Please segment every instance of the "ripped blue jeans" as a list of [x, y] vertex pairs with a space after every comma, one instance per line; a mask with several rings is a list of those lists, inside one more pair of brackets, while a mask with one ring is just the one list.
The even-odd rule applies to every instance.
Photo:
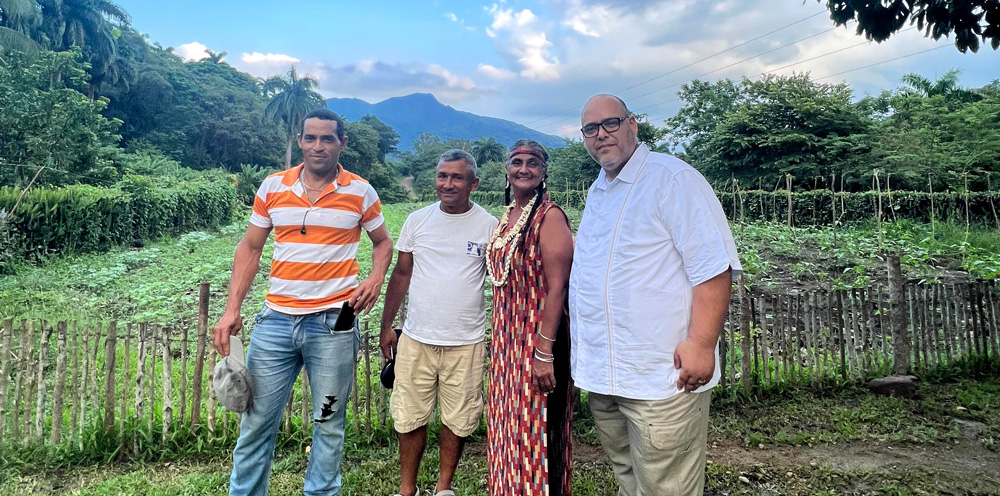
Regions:
[[340, 493], [341, 483], [340, 469], [343, 453], [347, 403], [351, 389], [360, 338], [357, 320], [352, 330], [332, 331], [339, 314], [338, 309], [306, 315], [290, 315], [275, 311], [265, 306], [257, 316], [246, 357], [246, 365], [253, 378], [253, 400], [250, 409], [243, 415], [240, 426], [240, 436], [233, 454], [233, 470], [230, 480], [230, 495], [266, 495], [274, 457], [275, 443], [283, 411], [300, 370], [305, 366], [309, 380], [314, 418], [311, 453], [305, 478], [304, 495], [309, 496], [335, 496]]

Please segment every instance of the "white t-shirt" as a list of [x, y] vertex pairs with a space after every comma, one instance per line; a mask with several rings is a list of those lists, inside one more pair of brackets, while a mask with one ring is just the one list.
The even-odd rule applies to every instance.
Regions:
[[486, 272], [485, 263], [486, 246], [499, 221], [476, 203], [463, 214], [450, 214], [443, 212], [438, 202], [409, 214], [402, 228], [395, 246], [398, 251], [412, 253], [414, 264], [408, 292], [409, 300], [403, 332], [415, 340], [429, 345], [452, 346], [478, 343], [484, 339], [485, 313], [483, 287]]

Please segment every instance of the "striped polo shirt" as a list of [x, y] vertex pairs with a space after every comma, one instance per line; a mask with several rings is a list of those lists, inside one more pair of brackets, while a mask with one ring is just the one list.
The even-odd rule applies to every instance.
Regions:
[[369, 232], [384, 224], [379, 197], [374, 188], [359, 176], [348, 171], [338, 164], [339, 172], [336, 181], [327, 187], [315, 203], [311, 203], [299, 178], [303, 165], [268, 176], [262, 183], [255, 197], [250, 223], [261, 228], [273, 228], [275, 241], [266, 305], [279, 312], [300, 315], [341, 307], [351, 296], [358, 283], [359, 266], [356, 257], [362, 227]]

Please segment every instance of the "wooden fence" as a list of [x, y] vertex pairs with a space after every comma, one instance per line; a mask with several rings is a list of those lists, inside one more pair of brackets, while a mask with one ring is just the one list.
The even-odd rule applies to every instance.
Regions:
[[[238, 415], [226, 412], [211, 395], [212, 370], [217, 359], [208, 330], [208, 285], [201, 285], [196, 329], [177, 329], [146, 323], [99, 322], [92, 324], [5, 319], [2, 324], [0, 339], [0, 445], [58, 445], [77, 442], [88, 428], [111, 431], [131, 424], [159, 434], [163, 443], [176, 431], [187, 428], [207, 433], [207, 438], [231, 438], [238, 430]], [[789, 292], [748, 290], [739, 284], [720, 342], [723, 387], [753, 388], [827, 381], [861, 380], [891, 372], [895, 352], [889, 316], [895, 311], [887, 290], [878, 286], [855, 290]], [[918, 373], [973, 357], [997, 357], [1000, 352], [999, 326], [1000, 296], [995, 283], [977, 282], [958, 284], [907, 284], [900, 295], [910, 349], [907, 368]], [[364, 329], [349, 412], [349, 423], [358, 433], [387, 427], [388, 394], [377, 381], [381, 363], [377, 330]], [[308, 432], [312, 417], [308, 378], [303, 372], [284, 411], [283, 433]]]

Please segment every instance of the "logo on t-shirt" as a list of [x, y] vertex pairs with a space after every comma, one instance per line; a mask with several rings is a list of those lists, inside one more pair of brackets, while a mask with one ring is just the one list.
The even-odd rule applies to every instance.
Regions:
[[474, 257], [483, 257], [484, 243], [478, 243], [471, 241], [467, 241], [467, 256]]

